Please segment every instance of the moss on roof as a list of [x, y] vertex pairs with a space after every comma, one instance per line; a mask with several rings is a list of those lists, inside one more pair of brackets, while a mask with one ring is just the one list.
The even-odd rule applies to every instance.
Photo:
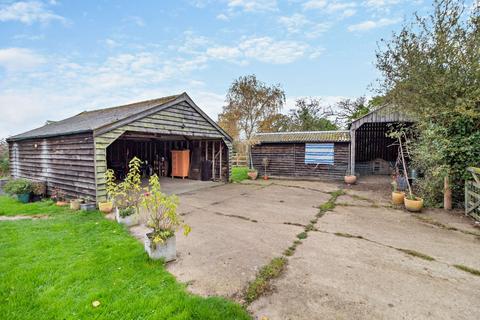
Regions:
[[259, 133], [253, 138], [257, 141], [261, 143], [295, 143], [318, 142], [350, 142], [350, 135], [349, 131], [303, 131], [301, 132], [287, 132], [265, 133]]

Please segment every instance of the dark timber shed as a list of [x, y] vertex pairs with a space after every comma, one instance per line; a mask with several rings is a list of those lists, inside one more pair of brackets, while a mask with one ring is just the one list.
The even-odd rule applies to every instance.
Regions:
[[251, 153], [254, 167], [263, 175], [264, 166], [262, 160], [268, 158], [267, 175], [274, 177], [319, 178], [325, 178], [338, 179], [343, 178], [348, 168], [349, 161], [350, 141], [350, 136], [349, 131], [310, 131], [308, 132], [293, 132], [261, 133], [256, 135], [254, 139], [258, 143], [251, 148]]
[[388, 163], [391, 167], [396, 160], [398, 155], [398, 147], [395, 140], [387, 136], [390, 129], [394, 126], [399, 124], [409, 126], [414, 122], [409, 116], [402, 112], [392, 105], [385, 105], [374, 110], [362, 117], [352, 122], [350, 126], [350, 134], [351, 140], [350, 149], [350, 170], [351, 174], [367, 175], [386, 172], [379, 167], [382, 162]]
[[230, 175], [232, 142], [231, 137], [227, 134], [195, 104], [187, 93], [171, 96], [116, 107], [84, 112], [61, 121], [49, 122], [45, 126], [8, 138], [11, 167], [11, 176], [16, 179], [21, 177], [46, 182], [49, 193], [54, 187], [62, 190], [70, 197], [90, 197], [99, 201], [106, 197], [104, 174], [108, 168], [112, 168], [120, 175], [125, 172], [129, 160], [135, 156], [151, 164], [163, 157], [170, 159], [170, 150], [190, 150], [190, 178], [199, 180], [206, 162], [211, 179], [228, 181]]

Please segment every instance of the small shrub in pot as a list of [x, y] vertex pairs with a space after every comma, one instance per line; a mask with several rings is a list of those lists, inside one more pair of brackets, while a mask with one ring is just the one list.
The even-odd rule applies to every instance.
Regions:
[[158, 175], [153, 175], [149, 181], [149, 186], [145, 191], [140, 205], [146, 209], [148, 217], [147, 226], [153, 230], [146, 234], [144, 242], [145, 249], [151, 259], [163, 259], [167, 262], [176, 259], [176, 243], [175, 232], [183, 228], [184, 235], [188, 235], [191, 230], [190, 226], [184, 223], [177, 211], [178, 203], [178, 197], [174, 195], [168, 196], [161, 191]]
[[4, 188], [3, 188], [5, 192], [11, 195], [16, 195], [18, 200], [23, 203], [28, 203], [30, 198], [30, 194], [32, 191], [32, 185], [31, 181], [26, 179], [21, 178], [19, 179], [15, 179], [11, 180], [5, 184]]

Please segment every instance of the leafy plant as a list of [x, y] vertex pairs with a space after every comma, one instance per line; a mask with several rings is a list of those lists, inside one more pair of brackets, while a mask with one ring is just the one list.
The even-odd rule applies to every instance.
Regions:
[[107, 197], [111, 200], [114, 200], [118, 193], [118, 186], [116, 182], [116, 178], [115, 173], [112, 169], [108, 169], [105, 174], [106, 186]]
[[46, 182], [44, 181], [35, 181], [33, 182], [32, 183], [32, 191], [34, 195], [38, 196], [42, 196], [46, 194]]
[[128, 207], [124, 208], [120, 208], [119, 211], [119, 215], [123, 218], [127, 217], [128, 216], [132, 215], [136, 212], [134, 207]]
[[3, 188], [5, 192], [11, 195], [26, 194], [31, 193], [32, 191], [32, 183], [30, 180], [21, 178], [19, 179], [14, 179], [7, 182]]
[[4, 139], [0, 139], [0, 177], [8, 175], [9, 169], [9, 164], [8, 149], [8, 145]]
[[58, 188], [54, 188], [51, 193], [51, 198], [56, 201], [64, 201], [66, 196], [65, 192], [62, 190]]
[[137, 209], [140, 203], [142, 194], [140, 169], [143, 162], [139, 158], [135, 157], [129, 161], [129, 171], [125, 179], [117, 185], [115, 182], [115, 177], [112, 171], [107, 171], [106, 177], [108, 182], [108, 189], [107, 193], [112, 200], [113, 198], [118, 208], [127, 208], [131, 207]]
[[158, 176], [154, 175], [149, 178], [149, 186], [145, 188], [145, 192], [142, 197], [141, 205], [146, 209], [148, 216], [147, 226], [153, 229], [152, 233], [149, 235], [152, 241], [153, 246], [163, 243], [169, 238], [175, 235], [176, 231], [183, 229], [184, 235], [188, 235], [191, 230], [190, 226], [184, 223], [180, 216], [177, 213], [178, 201], [178, 197], [174, 195], [167, 196], [166, 194], [162, 193]]

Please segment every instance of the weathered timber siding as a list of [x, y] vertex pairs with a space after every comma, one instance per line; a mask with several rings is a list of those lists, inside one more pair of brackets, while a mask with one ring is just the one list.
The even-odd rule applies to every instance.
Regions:
[[349, 143], [334, 143], [334, 165], [316, 164], [305, 164], [305, 143], [273, 143], [257, 145], [252, 147], [252, 155], [254, 167], [258, 170], [260, 175], [264, 175], [264, 167], [261, 160], [265, 157], [269, 159], [269, 164], [267, 168], [267, 173], [269, 176], [307, 178], [319, 178], [338, 179], [343, 178], [348, 167], [349, 155]]
[[63, 136], [40, 139], [32, 139], [9, 142], [9, 153], [11, 161], [10, 172], [11, 176], [15, 178], [26, 178], [28, 179], [47, 182], [48, 193], [50, 194], [53, 188], [57, 188], [63, 190], [69, 198], [88, 197], [95, 197], [94, 147], [92, 134], [77, 134], [79, 135]]
[[97, 202], [106, 198], [105, 183], [105, 173], [107, 169], [106, 154], [106, 148], [123, 134], [128, 131], [144, 133], [150, 133], [170, 135], [178, 135], [194, 137], [201, 137], [207, 139], [223, 139], [227, 146], [231, 146], [230, 142], [213, 126], [200, 114], [186, 102], [182, 102], [178, 104], [165, 109], [102, 134], [95, 136], [95, 159], [96, 173], [97, 195]]

